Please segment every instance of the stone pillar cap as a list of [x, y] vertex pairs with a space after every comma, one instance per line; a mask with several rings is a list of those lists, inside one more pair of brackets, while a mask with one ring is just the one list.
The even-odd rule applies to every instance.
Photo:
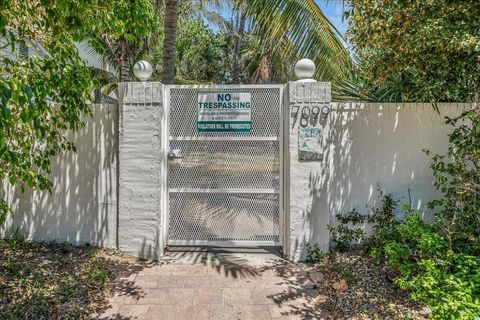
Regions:
[[141, 61], [136, 62], [133, 68], [133, 72], [136, 78], [142, 82], [147, 81], [149, 80], [153, 72], [153, 70], [152, 66], [148, 61], [144, 60], [139, 60]]
[[307, 58], [305, 58], [300, 60], [296, 63], [294, 68], [295, 74], [298, 79], [297, 81], [302, 82], [316, 82], [316, 81], [313, 77], [315, 73], [315, 63], [311, 60]]

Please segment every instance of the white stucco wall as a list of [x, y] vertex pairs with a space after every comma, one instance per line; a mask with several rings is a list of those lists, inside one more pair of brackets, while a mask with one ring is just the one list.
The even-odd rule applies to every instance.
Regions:
[[[155, 259], [163, 253], [168, 225], [166, 190], [167, 176], [166, 170], [167, 124], [165, 119], [164, 86], [159, 83], [128, 83], [119, 85], [120, 106], [93, 106], [93, 117], [85, 119], [86, 126], [73, 137], [78, 149], [78, 153], [65, 153], [54, 160], [51, 178], [54, 182], [52, 193], [27, 191], [22, 193], [5, 185], [0, 186], [0, 196], [5, 196], [16, 212], [0, 229], [0, 238], [17, 229], [32, 239], [43, 241], [55, 240], [76, 243], [86, 242], [102, 246], [116, 247], [130, 254], [149, 259]], [[434, 188], [429, 158], [421, 151], [425, 148], [442, 154], [446, 151], [450, 127], [444, 124], [445, 115], [456, 115], [472, 105], [460, 104], [439, 104], [440, 115], [428, 104], [332, 104], [330, 113], [319, 121], [309, 123], [323, 129], [323, 161], [302, 162], [298, 160], [298, 133], [300, 112], [295, 119], [296, 107], [323, 105], [329, 100], [323, 84], [305, 83], [287, 87], [286, 102], [290, 101], [287, 114], [285, 169], [286, 181], [284, 200], [286, 211], [285, 250], [290, 259], [299, 260], [305, 256], [307, 244], [317, 243], [326, 251], [329, 247], [328, 224], [335, 224], [334, 214], [344, 213], [354, 208], [365, 212], [367, 204], [374, 205], [377, 200], [377, 184], [404, 202], [410, 202], [415, 209], [423, 210], [427, 202], [439, 196]]]
[[49, 178], [53, 181], [52, 193], [27, 190], [23, 193], [5, 184], [0, 186], [0, 196], [5, 197], [12, 207], [14, 213], [0, 229], [0, 237], [5, 236], [16, 230], [24, 234], [30, 239], [41, 241], [55, 241], [74, 243], [89, 243], [101, 246], [110, 247], [116, 247], [117, 215], [117, 195], [118, 105], [93, 105], [92, 109], [93, 115], [84, 119], [86, 126], [70, 137], [77, 147], [77, 152], [64, 152], [52, 160], [52, 173]]
[[440, 114], [435, 111], [431, 104], [345, 104], [333, 103], [330, 114], [315, 125], [322, 128], [324, 157], [322, 161], [302, 162], [298, 160], [298, 131], [299, 121], [294, 121], [293, 114], [297, 106], [311, 106], [322, 103], [308, 97], [294, 98], [296, 87], [290, 85], [290, 116], [289, 155], [290, 182], [289, 191], [290, 231], [290, 257], [296, 261], [305, 257], [307, 244], [319, 244], [323, 250], [328, 251], [330, 239], [327, 224], [336, 224], [335, 215], [356, 208], [361, 212], [367, 212], [366, 204], [374, 205], [378, 199], [377, 184], [405, 204], [411, 202], [407, 191], [410, 190], [412, 208], [425, 211], [426, 203], [441, 195], [434, 188], [429, 159], [421, 149], [427, 149], [439, 153], [446, 153], [448, 139], [447, 134], [451, 131], [451, 127], [444, 124], [444, 117], [458, 114], [470, 106], [465, 104], [439, 104]]

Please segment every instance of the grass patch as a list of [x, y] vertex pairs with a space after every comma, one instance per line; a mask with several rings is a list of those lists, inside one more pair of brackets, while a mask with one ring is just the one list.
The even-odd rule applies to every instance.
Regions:
[[15, 234], [9, 239], [0, 241], [0, 319], [90, 319], [95, 311], [104, 304], [111, 290], [111, 283], [114, 279], [118, 265], [114, 259], [111, 251], [86, 245], [80, 246], [52, 243], [46, 244], [30, 242]]

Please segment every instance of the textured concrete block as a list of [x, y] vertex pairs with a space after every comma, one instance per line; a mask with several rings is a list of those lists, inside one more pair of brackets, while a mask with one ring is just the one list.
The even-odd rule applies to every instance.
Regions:
[[162, 205], [161, 201], [162, 187], [167, 178], [162, 175], [162, 153], [163, 147], [161, 129], [165, 124], [161, 123], [164, 118], [164, 107], [162, 101], [163, 86], [159, 83], [146, 83], [131, 82], [120, 85], [120, 132], [119, 155], [119, 206], [118, 221], [119, 225], [118, 240], [120, 249], [136, 256], [147, 259], [156, 259], [163, 254], [164, 245], [162, 241]]
[[311, 104], [314, 103], [329, 103], [331, 100], [331, 84], [326, 82], [290, 82], [289, 85], [289, 89], [290, 103], [298, 104], [301, 103]]

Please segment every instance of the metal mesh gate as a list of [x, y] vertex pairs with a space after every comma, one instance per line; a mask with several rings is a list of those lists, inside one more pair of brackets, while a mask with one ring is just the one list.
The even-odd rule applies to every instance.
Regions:
[[[181, 150], [182, 159], [178, 161], [169, 161], [168, 174], [169, 198], [169, 221], [168, 244], [176, 245], [279, 245], [281, 241], [281, 139], [281, 108], [283, 87], [279, 85], [267, 85], [263, 86], [170, 86], [167, 97], [169, 104], [169, 148]], [[251, 114], [252, 126], [250, 132], [197, 132], [197, 94], [206, 92], [249, 92], [251, 96]]]

